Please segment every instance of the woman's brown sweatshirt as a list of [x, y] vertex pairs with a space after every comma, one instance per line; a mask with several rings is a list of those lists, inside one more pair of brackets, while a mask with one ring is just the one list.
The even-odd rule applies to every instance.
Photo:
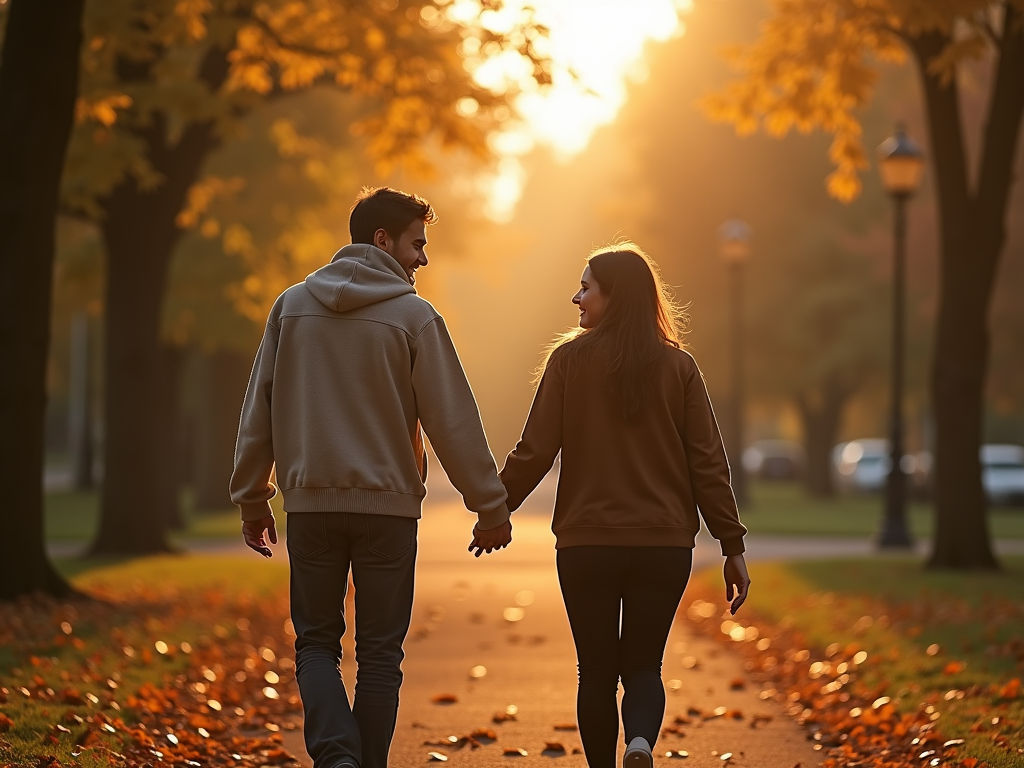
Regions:
[[606, 363], [599, 352], [566, 355], [571, 342], [554, 351], [539, 385], [522, 437], [507, 459], [500, 475], [508, 493], [508, 509], [517, 509], [552, 466], [561, 451], [561, 464], [552, 527], [559, 548], [593, 545], [693, 547], [702, 517], [711, 534], [720, 541], [723, 556], [743, 553], [746, 528], [740, 523], [725, 450], [701, 373], [689, 353], [667, 347], [652, 396], [640, 415], [628, 420], [619, 415], [608, 391]]

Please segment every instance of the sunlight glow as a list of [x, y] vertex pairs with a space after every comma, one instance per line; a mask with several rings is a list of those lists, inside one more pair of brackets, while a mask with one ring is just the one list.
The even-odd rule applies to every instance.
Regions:
[[[514, 53], [490, 59], [474, 70], [474, 78], [485, 87], [497, 89], [509, 81], [523, 83], [523, 92], [518, 98], [517, 108], [525, 121], [509, 121], [504, 130], [493, 138], [493, 147], [502, 158], [495, 173], [478, 180], [478, 189], [487, 197], [486, 213], [491, 220], [509, 220], [521, 195], [526, 177], [519, 159], [537, 146], [549, 147], [563, 159], [584, 150], [596, 129], [614, 120], [627, 98], [627, 83], [646, 80], [644, 46], [650, 41], [663, 41], [682, 33], [684, 27], [679, 15], [690, 8], [691, 0], [532, 0], [539, 21], [550, 28], [549, 51], [555, 66], [551, 87], [541, 90], [532, 85], [526, 63]], [[507, 31], [525, 4], [525, 0], [507, 0], [501, 12], [485, 11], [480, 22], [493, 31]], [[449, 10], [458, 14], [461, 3], [457, 0]]]

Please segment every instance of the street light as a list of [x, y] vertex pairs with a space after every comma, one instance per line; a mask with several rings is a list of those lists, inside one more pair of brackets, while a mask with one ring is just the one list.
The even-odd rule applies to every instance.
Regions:
[[742, 268], [750, 256], [752, 231], [749, 225], [738, 219], [724, 221], [719, 230], [719, 252], [729, 271], [730, 289], [731, 381], [730, 414], [727, 433], [727, 447], [731, 457], [732, 480], [734, 492], [739, 503], [744, 505], [748, 499], [746, 476], [742, 461], [744, 426], [743, 334], [742, 323], [743, 314], [742, 297]]
[[895, 136], [886, 139], [878, 148], [878, 163], [883, 185], [894, 201], [893, 327], [891, 371], [890, 466], [886, 484], [883, 526], [878, 543], [882, 548], [909, 548], [912, 544], [907, 524], [906, 505], [906, 475], [902, 465], [903, 451], [903, 419], [902, 414], [904, 343], [905, 243], [906, 239], [905, 205], [918, 188], [924, 168], [923, 152], [906, 134], [902, 126], [898, 124]]

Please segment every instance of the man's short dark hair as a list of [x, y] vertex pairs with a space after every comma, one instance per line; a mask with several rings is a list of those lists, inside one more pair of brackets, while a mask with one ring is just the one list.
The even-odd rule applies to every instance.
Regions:
[[417, 195], [407, 193], [387, 187], [364, 187], [358, 195], [350, 213], [349, 229], [352, 243], [373, 244], [374, 235], [377, 230], [382, 229], [393, 239], [399, 238], [413, 221], [422, 221], [427, 225], [433, 225], [437, 220], [437, 215], [427, 201]]

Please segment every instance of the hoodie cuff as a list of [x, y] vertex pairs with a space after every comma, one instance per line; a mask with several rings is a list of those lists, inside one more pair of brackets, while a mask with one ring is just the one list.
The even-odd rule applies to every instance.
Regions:
[[268, 500], [261, 502], [240, 504], [241, 517], [242, 521], [256, 521], [273, 515], [273, 510]]
[[502, 526], [511, 518], [506, 504], [502, 503], [500, 507], [489, 511], [483, 511], [478, 513], [478, 530], [488, 530]]
[[743, 537], [738, 537], [736, 538], [720, 540], [721, 551], [723, 556], [739, 555], [745, 553], [745, 547]]

